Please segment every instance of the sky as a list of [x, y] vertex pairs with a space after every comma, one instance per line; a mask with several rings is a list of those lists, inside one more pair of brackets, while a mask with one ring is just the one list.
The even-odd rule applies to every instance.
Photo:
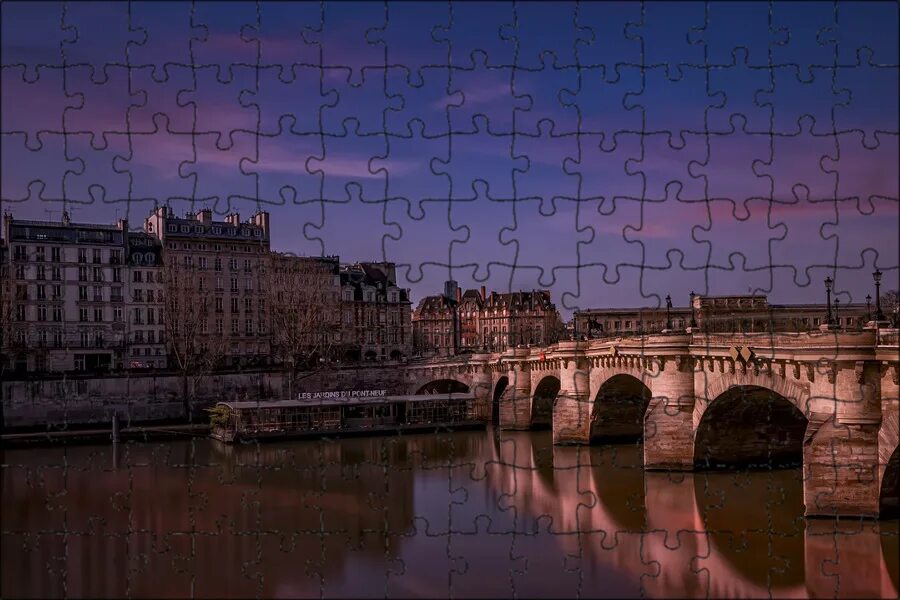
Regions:
[[180, 214], [210, 206], [217, 214], [271, 212], [273, 250], [313, 255], [339, 255], [342, 261], [385, 260], [396, 262], [400, 286], [411, 288], [413, 302], [442, 290], [445, 279], [498, 291], [548, 288], [565, 318], [576, 308], [660, 306], [668, 293], [676, 306], [686, 305], [690, 294], [767, 294], [774, 303], [824, 301], [823, 278], [833, 276], [840, 302], [859, 302], [874, 292], [871, 271], [881, 269], [885, 289], [898, 289], [900, 194], [898, 190], [898, 5], [894, 3], [584, 3], [500, 2], [366, 3], [3, 2], [2, 4], [1, 208], [19, 218], [59, 220], [64, 204], [75, 221], [110, 223], [121, 217], [137, 228], [155, 204], [167, 204]]

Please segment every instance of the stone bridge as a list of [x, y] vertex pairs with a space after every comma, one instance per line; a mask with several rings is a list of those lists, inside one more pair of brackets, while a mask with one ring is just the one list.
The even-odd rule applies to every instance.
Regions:
[[801, 464], [804, 470], [804, 500], [806, 516], [878, 516], [897, 512], [900, 459], [898, 452], [898, 369], [898, 330], [867, 330], [856, 332], [763, 333], [730, 335], [679, 333], [587, 341], [567, 341], [540, 348], [515, 348], [499, 354], [475, 354], [408, 364], [405, 375], [408, 393], [471, 391], [476, 395], [481, 416], [505, 429], [552, 428], [554, 444], [584, 444], [642, 438], [644, 467], [649, 470], [685, 470]]

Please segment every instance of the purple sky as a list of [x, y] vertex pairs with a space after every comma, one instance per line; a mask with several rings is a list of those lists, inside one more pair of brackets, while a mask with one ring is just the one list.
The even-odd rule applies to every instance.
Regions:
[[880, 267], [888, 290], [898, 286], [898, 7], [896, 3], [581, 3], [196, 3], [2, 3], [2, 207], [23, 218], [59, 218], [64, 199], [78, 221], [111, 222], [126, 215], [136, 227], [156, 203], [168, 203], [178, 212], [209, 206], [221, 215], [234, 210], [247, 217], [260, 206], [272, 214], [274, 249], [307, 254], [339, 254], [343, 260], [392, 260], [416, 302], [452, 275], [465, 287], [485, 285], [494, 290], [549, 288], [565, 317], [576, 307], [657, 305], [668, 292], [682, 306], [691, 290], [703, 294], [760, 292], [781, 303], [823, 300], [822, 278], [833, 276], [842, 302], [860, 302], [872, 289], [871, 270]]

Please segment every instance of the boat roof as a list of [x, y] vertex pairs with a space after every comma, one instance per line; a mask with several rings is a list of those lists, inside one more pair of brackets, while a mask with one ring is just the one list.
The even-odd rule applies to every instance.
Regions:
[[315, 399], [264, 401], [226, 401], [218, 402], [216, 406], [226, 406], [234, 410], [255, 409], [290, 408], [316, 406], [369, 405], [374, 405], [401, 402], [409, 402], [443, 400], [475, 400], [474, 393], [467, 392], [465, 393], [402, 395], [371, 397], [320, 398]]

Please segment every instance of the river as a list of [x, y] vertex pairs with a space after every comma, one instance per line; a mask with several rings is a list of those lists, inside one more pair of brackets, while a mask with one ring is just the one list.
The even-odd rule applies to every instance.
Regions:
[[32, 597], [84, 596], [199, 597], [432, 597], [522, 596], [527, 597], [898, 597], [898, 521], [803, 519], [801, 470], [676, 474], [642, 471], [640, 445], [553, 447], [550, 432], [503, 432], [483, 431], [227, 446], [205, 438], [172, 441], [5, 450], [2, 454], [2, 567], [0, 595]]

